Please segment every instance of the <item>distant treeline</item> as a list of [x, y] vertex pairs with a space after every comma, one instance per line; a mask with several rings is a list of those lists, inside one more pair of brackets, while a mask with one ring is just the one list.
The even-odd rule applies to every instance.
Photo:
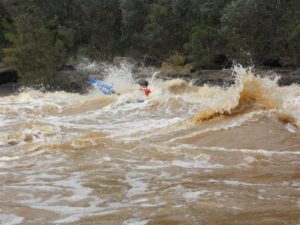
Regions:
[[146, 58], [150, 62], [157, 62], [168, 59], [179, 65], [191, 63], [197, 68], [223, 68], [234, 60], [239, 63], [272, 66], [298, 66], [300, 61], [300, 0], [294, 0], [0, 0], [0, 60], [17, 70], [24, 82], [31, 82], [35, 81], [49, 83], [55, 81], [55, 74], [65, 65], [79, 56], [83, 56], [98, 60], [110, 60], [115, 56], [128, 56], [138, 59]]

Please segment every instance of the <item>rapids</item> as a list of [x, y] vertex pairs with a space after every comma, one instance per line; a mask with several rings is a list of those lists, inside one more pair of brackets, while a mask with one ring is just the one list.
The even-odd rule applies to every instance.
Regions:
[[149, 78], [152, 95], [141, 104], [135, 101], [142, 96], [130, 70], [126, 67], [106, 69], [105, 81], [113, 84], [120, 95], [105, 96], [93, 88], [85, 95], [62, 92], [48, 92], [24, 89], [17, 94], [0, 97], [0, 224], [6, 225], [21, 224], [35, 225], [42, 224], [109, 224], [113, 225], [222, 224], [255, 224], [259, 225], [300, 224], [300, 87], [295, 84], [283, 87], [277, 86], [278, 77], [271, 78], [255, 75], [249, 70], [238, 66], [233, 70], [237, 80], [233, 86], [224, 87], [203, 85], [199, 87], [179, 79], [164, 81], [154, 78]]

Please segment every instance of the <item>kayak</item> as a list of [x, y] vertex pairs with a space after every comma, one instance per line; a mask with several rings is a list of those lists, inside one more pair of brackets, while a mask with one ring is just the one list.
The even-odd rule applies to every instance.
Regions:
[[[95, 87], [100, 90], [103, 94], [108, 95], [116, 94], [115, 89], [114, 91], [113, 85], [107, 84], [95, 78], [89, 78], [89, 82]], [[142, 103], [146, 101], [143, 99], [135, 99], [137, 100], [133, 102], [131, 101], [127, 101], [127, 103]]]
[[105, 83], [95, 78], [89, 78], [89, 82], [95, 87], [100, 90], [103, 94], [108, 95], [115, 94], [115, 92], [112, 85], [108, 84]]

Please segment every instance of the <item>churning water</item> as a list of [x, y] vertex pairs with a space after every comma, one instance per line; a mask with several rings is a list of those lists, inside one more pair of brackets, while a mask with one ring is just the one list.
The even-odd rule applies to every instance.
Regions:
[[276, 79], [264, 78], [256, 76], [240, 67], [236, 67], [236, 84], [228, 87], [210, 86], [196, 86], [179, 79], [164, 81], [153, 78], [150, 84], [153, 94], [142, 103], [135, 102], [142, 96], [129, 70], [112, 68], [105, 78], [106, 82], [113, 83], [120, 95], [105, 96], [94, 89], [84, 95], [61, 92], [43, 92], [26, 89], [18, 94], [0, 97], [0, 224], [10, 225], [17, 224], [88, 224], [123, 225], [240, 224], [272, 225], [279, 224], [300, 224], [300, 116], [300, 87], [296, 85], [278, 87]]

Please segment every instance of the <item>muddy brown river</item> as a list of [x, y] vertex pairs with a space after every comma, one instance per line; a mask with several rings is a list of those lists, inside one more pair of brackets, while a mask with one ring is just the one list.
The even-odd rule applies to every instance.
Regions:
[[[241, 225], [300, 225], [300, 87], [295, 84], [283, 87], [277, 86], [277, 79], [264, 78], [236, 67], [236, 85], [226, 87], [212, 86], [196, 86], [179, 79], [164, 81], [153, 78], [149, 80], [152, 93], [149, 98], [142, 96], [130, 73], [122, 73], [107, 75], [106, 82], [112, 83], [122, 94], [106, 96], [95, 90], [83, 95], [63, 92], [47, 92], [24, 89], [20, 93], [0, 97], [0, 224], [7, 225], [21, 224], [28, 225], [54, 224], [115, 225]], [[136, 102], [140, 98], [145, 98], [143, 103]]]

